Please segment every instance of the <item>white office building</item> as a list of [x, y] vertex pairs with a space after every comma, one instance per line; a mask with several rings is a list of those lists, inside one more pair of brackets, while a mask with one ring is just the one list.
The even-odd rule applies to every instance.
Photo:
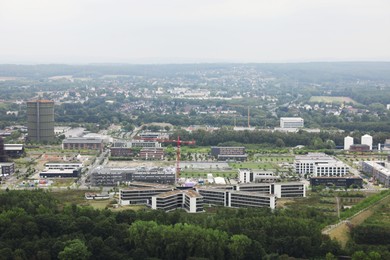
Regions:
[[304, 126], [304, 119], [299, 117], [284, 117], [280, 118], [280, 127], [283, 128], [303, 128]]
[[346, 175], [349, 171], [349, 167], [343, 163], [339, 161], [334, 158], [323, 153], [309, 153], [306, 155], [300, 155], [295, 157], [294, 165], [296, 174], [305, 175], [316, 177], [327, 176], [338, 176], [340, 177]]

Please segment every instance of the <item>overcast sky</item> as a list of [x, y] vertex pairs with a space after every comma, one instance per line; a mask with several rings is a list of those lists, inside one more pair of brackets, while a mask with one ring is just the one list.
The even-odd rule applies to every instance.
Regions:
[[390, 61], [390, 0], [385, 0], [0, 0], [0, 63], [79, 63], [102, 62], [155, 63], [184, 62], [290, 62], [313, 61]]

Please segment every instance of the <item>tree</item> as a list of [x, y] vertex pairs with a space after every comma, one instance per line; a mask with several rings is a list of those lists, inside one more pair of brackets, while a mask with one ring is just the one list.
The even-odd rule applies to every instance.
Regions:
[[79, 239], [69, 240], [65, 247], [63, 251], [62, 251], [58, 254], [58, 258], [61, 260], [83, 260], [88, 259], [91, 253], [89, 252], [87, 247], [84, 242]]

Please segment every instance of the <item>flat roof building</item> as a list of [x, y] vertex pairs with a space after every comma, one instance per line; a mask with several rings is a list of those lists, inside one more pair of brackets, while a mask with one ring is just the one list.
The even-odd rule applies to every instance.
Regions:
[[340, 177], [346, 175], [349, 171], [349, 167], [343, 163], [337, 160], [330, 156], [323, 153], [310, 153], [306, 155], [299, 155], [295, 157], [294, 165], [296, 174], [318, 177], [323, 176], [336, 176]]
[[362, 163], [362, 171], [366, 174], [373, 177], [376, 180], [381, 183], [386, 187], [390, 187], [390, 171], [389, 167], [386, 167], [388, 163], [383, 162], [373, 161], [365, 161], [363, 162]]
[[304, 126], [304, 119], [300, 117], [281, 117], [280, 120], [280, 127], [283, 128], [303, 128]]
[[103, 140], [99, 138], [87, 138], [79, 137], [81, 138], [74, 137], [76, 138], [68, 138], [63, 140], [62, 145], [62, 149], [67, 150], [96, 150], [102, 152], [104, 147], [103, 142]]

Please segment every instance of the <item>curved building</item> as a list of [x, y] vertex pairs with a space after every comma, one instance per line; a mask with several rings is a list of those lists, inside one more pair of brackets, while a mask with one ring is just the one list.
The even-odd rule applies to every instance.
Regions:
[[27, 101], [27, 116], [28, 138], [29, 141], [42, 142], [49, 142], [54, 140], [54, 102], [47, 100], [37, 100], [33, 101]]

